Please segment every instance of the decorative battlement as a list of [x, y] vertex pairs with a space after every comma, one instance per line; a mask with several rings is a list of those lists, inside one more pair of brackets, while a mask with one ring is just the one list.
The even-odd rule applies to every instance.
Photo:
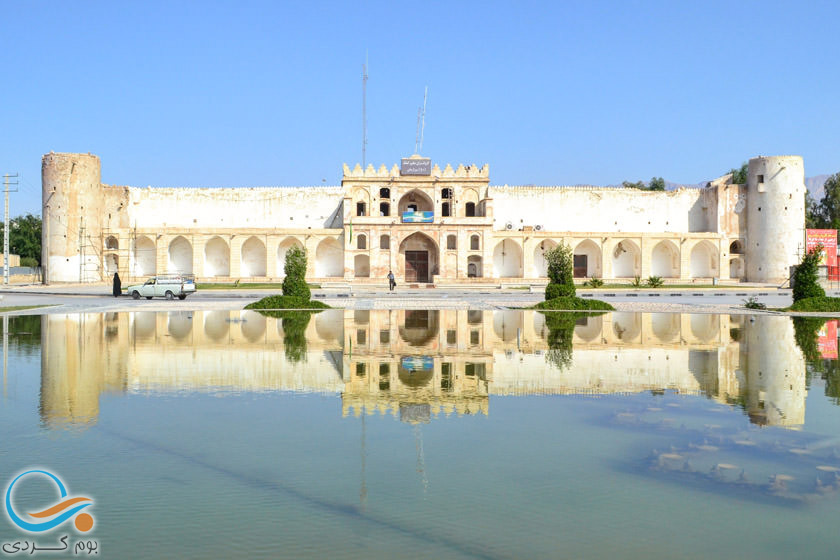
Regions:
[[[431, 177], [438, 179], [443, 178], [468, 178], [484, 179], [489, 178], [489, 163], [481, 167], [474, 164], [465, 166], [461, 164], [455, 169], [449, 164], [441, 171], [439, 165], [435, 164], [432, 168], [431, 173]], [[343, 173], [345, 178], [386, 178], [384, 179], [403, 177], [400, 172], [400, 167], [395, 163], [390, 170], [383, 164], [377, 169], [370, 163], [364, 170], [358, 162], [352, 170], [347, 164], [343, 164]]]

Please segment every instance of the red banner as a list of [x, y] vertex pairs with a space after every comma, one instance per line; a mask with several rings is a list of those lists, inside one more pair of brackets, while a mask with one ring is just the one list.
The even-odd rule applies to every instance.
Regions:
[[806, 250], [810, 251], [816, 247], [822, 245], [823, 251], [820, 264], [830, 266], [837, 266], [837, 230], [831, 229], [806, 229]]
[[838, 322], [837, 320], [832, 320], [826, 322], [822, 328], [818, 332], [818, 349], [823, 359], [837, 359], [838, 357], [837, 330]]

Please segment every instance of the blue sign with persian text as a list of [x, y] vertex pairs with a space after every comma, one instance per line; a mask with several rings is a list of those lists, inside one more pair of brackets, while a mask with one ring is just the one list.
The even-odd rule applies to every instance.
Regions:
[[402, 223], [432, 223], [434, 220], [434, 215], [433, 211], [408, 211], [402, 213]]

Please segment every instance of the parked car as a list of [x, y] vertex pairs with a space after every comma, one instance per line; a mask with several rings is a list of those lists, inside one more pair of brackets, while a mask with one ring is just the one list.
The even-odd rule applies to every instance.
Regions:
[[149, 299], [156, 296], [162, 297], [171, 300], [177, 297], [182, 300], [196, 291], [194, 274], [167, 274], [152, 277], [143, 284], [139, 284], [130, 286], [126, 289], [127, 294], [132, 296], [133, 300], [142, 297]]

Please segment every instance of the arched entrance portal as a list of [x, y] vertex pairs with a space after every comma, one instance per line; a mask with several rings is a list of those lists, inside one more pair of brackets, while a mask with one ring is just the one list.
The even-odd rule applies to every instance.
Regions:
[[417, 232], [407, 237], [399, 246], [399, 264], [406, 282], [427, 283], [432, 282], [434, 275], [438, 274], [438, 248], [434, 241], [423, 233]]

